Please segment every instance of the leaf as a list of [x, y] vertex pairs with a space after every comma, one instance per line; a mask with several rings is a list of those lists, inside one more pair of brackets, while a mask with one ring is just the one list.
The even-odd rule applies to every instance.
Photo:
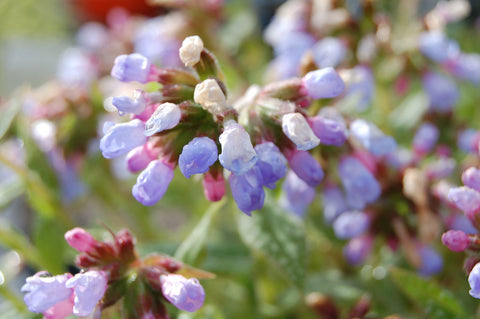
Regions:
[[394, 282], [407, 297], [413, 302], [419, 305], [428, 316], [429, 318], [444, 319], [455, 318], [459, 319], [468, 318], [470, 317], [464, 312], [464, 308], [451, 292], [441, 287], [435, 282], [425, 279], [414, 273], [396, 268], [390, 269], [390, 274]]
[[408, 96], [397, 108], [392, 111], [389, 117], [389, 121], [395, 128], [400, 129], [410, 129], [416, 126], [427, 110], [429, 106], [429, 101], [427, 96], [423, 92], [419, 92]]
[[200, 221], [195, 228], [179, 247], [175, 253], [175, 258], [179, 259], [188, 264], [195, 264], [207, 241], [210, 226], [212, 220], [215, 215], [225, 204], [226, 200], [221, 200], [221, 201], [213, 203], [209, 207]]
[[0, 111], [0, 140], [4, 136], [10, 127], [16, 115], [17, 115], [21, 108], [21, 103], [19, 98], [17, 97], [18, 98], [13, 98], [8, 102], [4, 105], [4, 106]]
[[265, 255], [271, 260], [276, 263], [285, 271], [289, 278], [297, 287], [302, 288], [304, 284], [305, 274], [306, 246], [305, 248], [305, 230], [303, 224], [293, 216], [282, 210], [274, 204], [267, 202], [262, 210], [254, 212], [251, 217], [244, 215], [239, 216], [238, 228], [241, 238], [250, 249], [259, 251]]
[[66, 249], [68, 246], [64, 238], [65, 231], [58, 223], [55, 219], [45, 219], [40, 217], [35, 221], [34, 238], [34, 243], [42, 257], [44, 261], [44, 268], [54, 274], [58, 274], [65, 271], [64, 258]]

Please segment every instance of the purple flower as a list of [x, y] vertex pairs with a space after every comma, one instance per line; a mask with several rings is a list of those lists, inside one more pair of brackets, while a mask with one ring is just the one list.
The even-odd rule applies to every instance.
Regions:
[[73, 288], [75, 293], [73, 313], [77, 316], [86, 316], [90, 314], [94, 311], [97, 304], [102, 299], [107, 288], [107, 275], [102, 271], [91, 270], [86, 272], [77, 274], [66, 282], [66, 287]]
[[233, 173], [230, 175], [229, 180], [231, 191], [234, 199], [239, 209], [246, 214], [250, 216], [251, 215], [251, 211], [261, 209], [264, 203], [265, 194], [261, 183], [262, 177], [258, 167], [255, 166], [244, 174], [240, 175]]
[[345, 89], [345, 84], [342, 79], [335, 70], [331, 67], [327, 67], [325, 68], [309, 72], [302, 78], [303, 86], [308, 96], [314, 99], [328, 98], [332, 98], [336, 97], [342, 93]]
[[373, 236], [367, 235], [362, 235], [364, 236], [359, 236], [352, 239], [344, 246], [343, 253], [344, 258], [346, 259], [348, 263], [355, 266], [363, 263], [369, 255], [373, 247], [374, 241]]
[[327, 224], [332, 224], [336, 217], [347, 210], [348, 208], [346, 204], [345, 197], [342, 191], [339, 187], [335, 186], [327, 185], [323, 190], [323, 196], [322, 200], [323, 208], [324, 219]]
[[471, 221], [463, 214], [453, 214], [447, 219], [446, 224], [449, 229], [454, 230], [460, 230], [467, 234], [477, 234], [478, 230], [474, 227]]
[[365, 167], [360, 161], [353, 157], [346, 157], [339, 162], [338, 172], [344, 188], [346, 192], [347, 202], [352, 208], [363, 209], [367, 203], [371, 203], [378, 199], [381, 193], [380, 185], [373, 175]]
[[179, 274], [170, 274], [161, 276], [162, 293], [167, 300], [179, 309], [184, 311], [193, 312], [199, 309], [203, 306], [205, 298], [205, 292], [203, 288], [200, 284], [197, 279], [193, 278], [188, 279]]
[[450, 111], [457, 102], [459, 98], [459, 93], [458, 89], [456, 85], [453, 81], [446, 77], [438, 73], [432, 72], [426, 74], [423, 78], [423, 87], [428, 96], [430, 101], [430, 105], [432, 109], [441, 112], [446, 112]]
[[131, 113], [139, 115], [144, 111], [147, 105], [147, 100], [144, 95], [144, 93], [140, 90], [134, 90], [132, 97], [127, 96], [113, 97], [111, 104], [118, 109], [119, 115], [123, 115], [125, 113]]
[[387, 154], [395, 150], [397, 146], [396, 142], [391, 136], [387, 136], [376, 126], [372, 123], [362, 119], [357, 119], [351, 123], [350, 127], [350, 131], [353, 136], [371, 153], [376, 156], [382, 156]]
[[180, 120], [182, 115], [179, 106], [173, 103], [164, 103], [159, 105], [155, 111], [150, 117], [145, 124], [145, 136], [150, 136], [156, 133], [173, 128], [179, 124]]
[[128, 170], [133, 173], [136, 173], [146, 168], [151, 161], [155, 159], [153, 155], [149, 151], [145, 144], [135, 148], [128, 153], [125, 160], [127, 165]]
[[136, 81], [142, 83], [147, 83], [149, 79], [149, 76], [152, 70], [152, 65], [148, 59], [144, 56], [137, 53], [126, 55], [121, 55], [116, 58], [112, 69], [111, 74], [114, 78], [123, 82], [127, 82]]
[[479, 299], [480, 299], [480, 263], [477, 263], [470, 272], [469, 276], [468, 277], [468, 281], [471, 289], [469, 290], [469, 294], [473, 297]]
[[42, 313], [64, 300], [69, 299], [73, 292], [69, 287], [66, 287], [66, 282], [73, 276], [70, 274], [66, 274], [54, 276], [46, 276], [46, 272], [40, 272], [26, 279], [26, 283], [22, 286], [21, 291], [26, 293], [24, 300], [29, 310], [36, 313]]
[[146, 169], [142, 171], [138, 177], [135, 185], [133, 186], [132, 191], [133, 196], [141, 203], [146, 206], [152, 206], [162, 198], [166, 191], [174, 175], [172, 167], [171, 167], [160, 160], [155, 160], [150, 162]]
[[442, 235], [441, 239], [443, 244], [448, 248], [453, 251], [459, 252], [463, 251], [468, 248], [469, 244], [469, 239], [467, 234], [460, 230], [449, 230]]
[[110, 127], [100, 141], [100, 148], [104, 157], [109, 159], [117, 157], [127, 153], [134, 148], [143, 144], [148, 140], [144, 135], [144, 123], [137, 119], [128, 122], [114, 125]]
[[433, 148], [437, 142], [439, 136], [439, 132], [438, 128], [434, 125], [430, 123], [424, 123], [417, 130], [413, 139], [413, 147], [416, 152], [422, 155], [430, 152]]
[[315, 135], [320, 139], [320, 143], [326, 145], [330, 145], [339, 146], [343, 145], [346, 140], [348, 136], [348, 131], [344, 120], [342, 116], [336, 110], [332, 108], [326, 107], [327, 108], [322, 108], [318, 115], [314, 117], [309, 117], [309, 123]]
[[480, 193], [475, 190], [468, 187], [458, 187], [450, 189], [448, 195], [448, 199], [458, 208], [463, 211], [466, 215], [471, 221], [475, 221], [475, 215], [479, 213], [480, 207]]
[[289, 171], [287, 174], [282, 186], [282, 188], [284, 195], [281, 200], [281, 205], [287, 210], [292, 212], [298, 216], [303, 217], [308, 207], [314, 199], [316, 194], [315, 189], [306, 183], [296, 175], [293, 171]]
[[219, 161], [225, 168], [238, 175], [244, 174], [254, 166], [258, 159], [258, 158], [251, 142], [249, 135], [242, 126], [232, 121], [230, 121], [225, 124], [225, 129], [219, 138], [222, 148], [222, 152], [219, 156]]
[[443, 266], [443, 260], [441, 256], [432, 248], [428, 246], [422, 245], [418, 247], [418, 251], [421, 261], [421, 265], [417, 269], [420, 275], [426, 277], [434, 275], [438, 273], [442, 270]]
[[322, 168], [318, 162], [309, 152], [296, 150], [295, 149], [289, 159], [290, 168], [303, 180], [310, 186], [314, 187], [318, 186], [324, 177], [324, 173]]
[[462, 176], [462, 180], [465, 186], [469, 187], [475, 190], [480, 192], [480, 170], [475, 168], [476, 167], [471, 167], [469, 168], [463, 172]]
[[183, 175], [187, 178], [194, 174], [198, 174], [207, 172], [210, 166], [216, 162], [218, 155], [218, 150], [215, 141], [207, 137], [196, 137], [184, 146], [182, 152], [179, 157], [178, 164]]
[[333, 229], [335, 234], [337, 238], [342, 239], [348, 239], [356, 237], [364, 233], [368, 228], [370, 224], [370, 220], [368, 216], [364, 212], [360, 211], [347, 211], [342, 213], [334, 220], [333, 225]]
[[437, 31], [428, 31], [430, 32], [425, 32], [420, 35], [418, 43], [420, 52], [421, 52], [431, 60], [436, 62], [441, 63], [459, 54], [460, 50], [457, 42], [454, 41], [445, 36], [446, 35], [442, 33]]
[[434, 178], [438, 179], [447, 177], [452, 174], [455, 169], [456, 165], [457, 164], [455, 160], [451, 158], [450, 158], [441, 157], [429, 163], [425, 170], [428, 177], [430, 178]]
[[258, 156], [258, 160], [256, 165], [259, 169], [261, 176], [261, 184], [269, 188], [274, 189], [275, 187], [275, 182], [284, 177], [287, 171], [287, 161], [285, 157], [274, 143], [270, 142], [264, 142], [255, 146], [255, 150]]
[[321, 142], [315, 135], [304, 116], [299, 113], [291, 113], [283, 115], [282, 120], [282, 129], [285, 135], [296, 145], [298, 150], [302, 150], [304, 151], [309, 150], [317, 146]]
[[313, 58], [316, 65], [320, 68], [331, 67], [335, 67], [342, 62], [346, 55], [347, 51], [345, 46], [342, 41], [337, 38], [331, 37], [326, 37], [319, 41], [313, 46], [312, 51]]

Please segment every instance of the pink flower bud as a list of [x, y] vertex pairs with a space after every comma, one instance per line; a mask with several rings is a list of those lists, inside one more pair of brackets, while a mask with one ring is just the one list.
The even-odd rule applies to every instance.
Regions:
[[225, 194], [225, 182], [223, 177], [221, 174], [217, 174], [215, 177], [208, 171], [204, 176], [202, 183], [204, 188], [204, 194], [207, 199], [212, 202], [221, 200]]
[[453, 251], [459, 252], [463, 251], [468, 248], [469, 244], [469, 240], [468, 235], [463, 232], [464, 231], [456, 230], [449, 230], [443, 234], [441, 239], [442, 239], [443, 244], [448, 248]]
[[93, 249], [97, 241], [93, 237], [92, 235], [82, 228], [75, 227], [71, 230], [66, 232], [64, 237], [70, 246], [80, 252], [87, 252]]
[[197, 279], [193, 278], [188, 279], [180, 275], [172, 274], [160, 277], [162, 284], [162, 293], [167, 300], [179, 309], [190, 312], [194, 312], [203, 306], [205, 296], [205, 292], [203, 288], [200, 284]]

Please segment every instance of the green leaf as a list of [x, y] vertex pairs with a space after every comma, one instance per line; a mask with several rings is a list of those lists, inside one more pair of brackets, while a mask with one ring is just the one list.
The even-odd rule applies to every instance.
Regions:
[[244, 215], [240, 215], [238, 225], [239, 232], [242, 239], [250, 249], [261, 252], [265, 255], [272, 261], [276, 263], [285, 271], [289, 278], [297, 287], [302, 288], [304, 284], [305, 274], [306, 247], [305, 244], [305, 231], [304, 226], [301, 221], [281, 209], [274, 203], [267, 202], [262, 210], [253, 212], [251, 217]]
[[457, 318], [457, 319], [470, 318], [470, 316], [465, 313], [464, 308], [451, 292], [443, 288], [436, 283], [430, 280], [427, 280], [414, 273], [404, 270], [394, 268], [390, 270], [390, 274], [394, 282], [407, 297], [413, 302], [419, 305], [428, 316], [430, 318], [442, 319]]
[[55, 219], [45, 219], [40, 217], [35, 221], [34, 239], [34, 243], [42, 257], [44, 261], [44, 268], [54, 274], [59, 274], [65, 271], [64, 258], [66, 249], [68, 246], [64, 238], [65, 229], [61, 227]]
[[0, 139], [4, 136], [10, 127], [15, 117], [20, 110], [22, 105], [19, 98], [13, 98], [8, 102], [6, 103], [4, 107], [0, 110]]
[[395, 109], [391, 113], [389, 119], [390, 123], [397, 129], [410, 129], [417, 125], [427, 110], [429, 105], [428, 97], [421, 91], [414, 94], [410, 95]]
[[200, 254], [204, 248], [207, 241], [209, 231], [212, 219], [219, 210], [224, 207], [226, 202], [223, 198], [223, 200], [211, 204], [200, 221], [195, 228], [179, 247], [175, 254], [175, 258], [179, 259], [188, 264], [195, 264]]

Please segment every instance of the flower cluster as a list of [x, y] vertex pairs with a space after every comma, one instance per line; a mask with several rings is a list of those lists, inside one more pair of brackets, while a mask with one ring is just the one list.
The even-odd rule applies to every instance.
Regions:
[[141, 172], [132, 190], [134, 197], [144, 205], [152, 205], [162, 198], [173, 177], [173, 170], [177, 165], [184, 176], [188, 178], [195, 174], [204, 174], [203, 183], [206, 197], [213, 201], [220, 200], [225, 192], [223, 168], [229, 172], [228, 178], [232, 194], [240, 210], [247, 214], [262, 207], [265, 195], [263, 187], [274, 188], [277, 181], [286, 175], [288, 162], [296, 175], [311, 187], [318, 186], [324, 175], [322, 168], [315, 158], [307, 151], [315, 147], [325, 138], [324, 144], [342, 144], [345, 139], [345, 131], [341, 116], [334, 112], [310, 118], [305, 111], [312, 99], [333, 98], [341, 94], [344, 89], [343, 81], [333, 68], [329, 67], [310, 72], [303, 77], [275, 83], [262, 88], [254, 87], [232, 106], [228, 101], [222, 73], [215, 58], [203, 45], [203, 41], [197, 35], [184, 39], [178, 55], [188, 69], [159, 69], [144, 56], [136, 53], [117, 57], [111, 75], [121, 81], [134, 81], [142, 83], [157, 81], [162, 87], [156, 92], [135, 91], [131, 96], [113, 97], [112, 102], [120, 114], [131, 113], [131, 121], [118, 124], [106, 123], [100, 145], [104, 157], [113, 158], [126, 154], [127, 166], [131, 172]]
[[[100, 318], [102, 310], [116, 303], [119, 299], [124, 298], [124, 313], [127, 318], [155, 318], [164, 319], [169, 318], [164, 305], [165, 300], [181, 310], [192, 312], [202, 307], [205, 299], [205, 291], [196, 278], [187, 278], [181, 274], [196, 273], [193, 269], [186, 267], [181, 263], [166, 255], [151, 254], [140, 260], [134, 246], [134, 240], [128, 231], [123, 230], [114, 235], [114, 242], [106, 242], [98, 241], [89, 233], [81, 228], [75, 228], [65, 233], [65, 238], [69, 245], [81, 253], [76, 258], [76, 264], [83, 270], [75, 275], [69, 273], [53, 276], [45, 272], [40, 272], [27, 278], [22, 290], [25, 294], [24, 300], [30, 311], [43, 314], [47, 319], [63, 319], [72, 314], [83, 317]], [[204, 277], [209, 273], [196, 271]]]

